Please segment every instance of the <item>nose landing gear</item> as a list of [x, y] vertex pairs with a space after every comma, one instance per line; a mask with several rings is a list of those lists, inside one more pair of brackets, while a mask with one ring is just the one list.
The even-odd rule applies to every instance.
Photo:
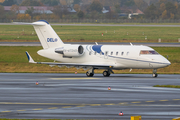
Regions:
[[157, 69], [154, 69], [153, 72], [152, 76], [154, 77], [154, 78], [158, 76], [157, 71]]

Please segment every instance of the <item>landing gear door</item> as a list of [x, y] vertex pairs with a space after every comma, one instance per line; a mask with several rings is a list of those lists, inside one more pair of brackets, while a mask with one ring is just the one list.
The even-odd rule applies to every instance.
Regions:
[[104, 58], [104, 59], [108, 59], [108, 51], [105, 51]]

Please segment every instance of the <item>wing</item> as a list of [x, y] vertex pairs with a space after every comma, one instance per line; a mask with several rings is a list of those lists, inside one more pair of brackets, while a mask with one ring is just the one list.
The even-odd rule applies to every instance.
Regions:
[[91, 64], [77, 63], [64, 63], [50, 62], [35, 62], [27, 51], [26, 52], [26, 53], [29, 63], [42, 64], [46, 64], [52, 66], [53, 66], [57, 65], [61, 67], [61, 66], [74, 67], [78, 68], [87, 67], [88, 70], [89, 67], [100, 68], [111, 68], [115, 65], [111, 64]]

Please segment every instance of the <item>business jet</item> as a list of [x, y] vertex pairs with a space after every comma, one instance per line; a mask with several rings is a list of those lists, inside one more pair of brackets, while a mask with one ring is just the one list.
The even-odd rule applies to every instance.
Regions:
[[157, 69], [166, 67], [170, 65], [171, 63], [165, 58], [153, 49], [147, 46], [138, 45], [134, 45], [130, 43], [130, 45], [98, 45], [98, 43], [92, 45], [70, 44], [64, 44], [48, 22], [44, 20], [40, 20], [36, 22], [30, 23], [34, 28], [40, 41], [43, 48], [43, 49], [38, 51], [37, 53], [42, 56], [53, 60], [58, 62], [35, 62], [32, 58], [28, 52], [26, 52], [27, 58], [28, 56], [29, 63], [44, 64], [51, 65], [49, 66], [54, 66], [56, 65], [60, 67], [65, 66], [69, 68], [74, 67], [78, 69], [82, 68], [85, 70], [87, 70], [86, 75], [91, 78], [94, 74], [94, 70], [97, 69], [104, 69], [103, 76], [106, 77], [110, 76], [111, 73], [114, 73], [113, 70], [136, 69], [152, 69], [153, 71], [153, 77], [157, 77], [158, 76], [157, 71]]

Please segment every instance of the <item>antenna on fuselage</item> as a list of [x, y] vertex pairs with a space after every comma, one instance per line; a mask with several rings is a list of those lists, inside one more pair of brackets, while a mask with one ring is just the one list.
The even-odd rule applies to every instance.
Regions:
[[168, 54], [167, 56], [167, 60], [169, 58]]
[[133, 45], [130, 41], [130, 45], [133, 46]]
[[97, 44], [99, 43], [95, 42], [96, 45], [99, 45]]

